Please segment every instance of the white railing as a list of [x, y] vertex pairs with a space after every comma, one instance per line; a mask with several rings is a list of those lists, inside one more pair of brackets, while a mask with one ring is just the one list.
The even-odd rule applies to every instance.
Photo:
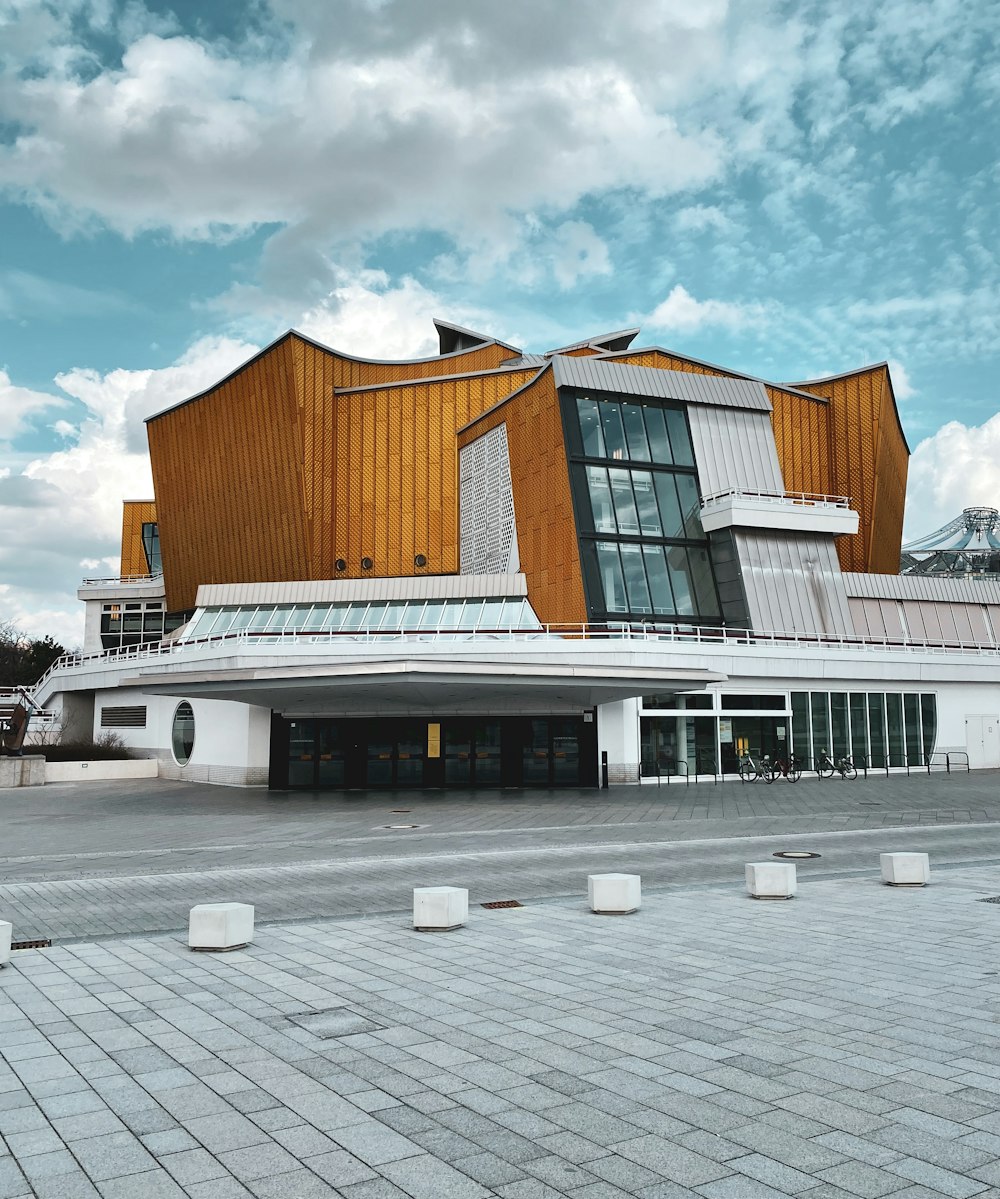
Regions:
[[682, 625], [627, 625], [549, 624], [532, 629], [514, 628], [373, 631], [355, 630], [316, 632], [289, 631], [260, 634], [243, 630], [206, 637], [83, 654], [65, 654], [54, 662], [32, 690], [38, 692], [53, 672], [85, 665], [154, 660], [183, 654], [196, 647], [239, 650], [246, 645], [268, 645], [286, 648], [321, 645], [333, 648], [340, 644], [382, 644], [388, 642], [455, 642], [485, 644], [498, 641], [587, 640], [786, 649], [815, 648], [902, 653], [962, 654], [985, 657], [1000, 657], [1000, 646], [956, 639], [936, 641], [906, 638], [878, 638], [841, 634], [741, 630], [730, 628]]
[[851, 509], [850, 497], [825, 495], [801, 492], [773, 492], [743, 489], [730, 489], [703, 496], [701, 503], [702, 509], [727, 499], [738, 500], [748, 500], [756, 503], [841, 509]]
[[163, 580], [163, 572], [155, 574], [83, 578], [81, 586], [86, 587], [110, 586], [159, 583]]

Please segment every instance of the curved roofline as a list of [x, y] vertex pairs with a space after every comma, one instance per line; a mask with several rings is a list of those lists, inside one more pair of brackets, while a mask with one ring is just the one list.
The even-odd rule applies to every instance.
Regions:
[[[612, 331], [579, 341], [545, 352], [546, 357], [563, 354], [576, 349], [585, 348], [595, 348], [603, 353], [626, 352], [634, 339], [641, 331], [640, 327], [629, 327]], [[625, 345], [619, 350], [609, 350], [608, 343], [620, 340], [625, 341]]]
[[333, 389], [335, 396], [419, 386], [423, 384], [473, 378], [529, 370], [533, 368], [517, 360], [509, 360], [496, 367], [477, 371], [464, 372], [459, 375], [450, 374], [411, 378], [402, 380], [389, 380], [378, 383]]
[[794, 386], [817, 386], [842, 380], [879, 370], [884, 368], [886, 379], [888, 383], [892, 408], [898, 429], [908, 456], [912, 454], [904, 428], [901, 420], [893, 386], [890, 367], [887, 359], [882, 361], [849, 371], [812, 380], [805, 380]]
[[459, 350], [443, 353], [437, 356], [445, 357], [452, 353], [467, 352], [472, 349], [476, 349], [486, 345], [495, 344], [510, 350], [514, 353], [519, 355], [521, 350], [498, 339], [478, 332], [440, 318], [434, 317], [432, 321], [439, 334], [439, 341], [444, 344], [443, 332], [446, 331], [474, 339], [475, 344], [466, 346]]
[[468, 422], [463, 426], [456, 430], [455, 436], [457, 437], [473, 427], [485, 418], [515, 398], [538, 381], [547, 371], [553, 370], [553, 363], [549, 361], [538, 369], [534, 375], [522, 385]]
[[434, 361], [445, 361], [480, 350], [494, 344], [519, 355], [520, 351], [494, 339], [446, 354], [431, 355], [419, 358], [396, 360], [373, 359], [352, 355], [323, 344], [293, 328], [291, 328], [263, 347], [220, 379], [201, 391], [144, 418], [144, 423], [149, 423], [177, 409], [199, 400], [225, 384], [266, 354], [272, 351], [288, 339], [295, 337], [317, 349], [347, 361], [366, 365], [389, 366], [418, 365]]
[[609, 351], [601, 354], [600, 358], [611, 358], [624, 354], [635, 354], [656, 352], [717, 371], [720, 375], [760, 383], [778, 390], [820, 403], [828, 403], [827, 398], [798, 390], [794, 385], [778, 383], [693, 357], [659, 345], [651, 345], [619, 351]]

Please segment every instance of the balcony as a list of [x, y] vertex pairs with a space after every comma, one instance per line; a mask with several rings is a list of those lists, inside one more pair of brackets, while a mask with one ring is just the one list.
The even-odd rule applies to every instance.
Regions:
[[859, 514], [851, 509], [849, 497], [790, 492], [779, 493], [737, 489], [731, 489], [703, 497], [701, 503], [701, 522], [707, 532], [733, 527], [815, 534], [848, 535], [858, 533]]

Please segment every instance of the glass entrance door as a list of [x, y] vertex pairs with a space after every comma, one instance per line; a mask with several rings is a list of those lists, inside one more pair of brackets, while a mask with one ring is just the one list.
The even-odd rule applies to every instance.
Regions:
[[499, 721], [454, 720], [445, 721], [444, 738], [444, 751], [445, 759], [444, 776], [446, 786], [465, 787], [501, 786], [501, 726]]
[[522, 752], [522, 787], [538, 786], [543, 787], [577, 785], [580, 780], [580, 719], [573, 717], [547, 717], [527, 720]]

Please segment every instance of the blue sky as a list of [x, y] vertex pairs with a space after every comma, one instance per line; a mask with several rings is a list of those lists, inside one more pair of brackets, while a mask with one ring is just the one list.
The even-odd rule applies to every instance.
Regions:
[[652, 343], [778, 380], [799, 380], [889, 359], [913, 456], [908, 532], [927, 532], [968, 504], [1000, 500], [1000, 404], [996, 392], [1000, 267], [996, 249], [1000, 12], [984, 0], [727, 4], [720, 0], [509, 0], [502, 6], [448, 0], [258, 0], [254, 3], [144, 4], [136, 0], [0, 0], [0, 617], [78, 641], [77, 576], [115, 571], [120, 499], [149, 492], [142, 417], [208, 384], [290, 325], [349, 352], [391, 357], [433, 352], [432, 316], [441, 315], [537, 351], [631, 323]]

